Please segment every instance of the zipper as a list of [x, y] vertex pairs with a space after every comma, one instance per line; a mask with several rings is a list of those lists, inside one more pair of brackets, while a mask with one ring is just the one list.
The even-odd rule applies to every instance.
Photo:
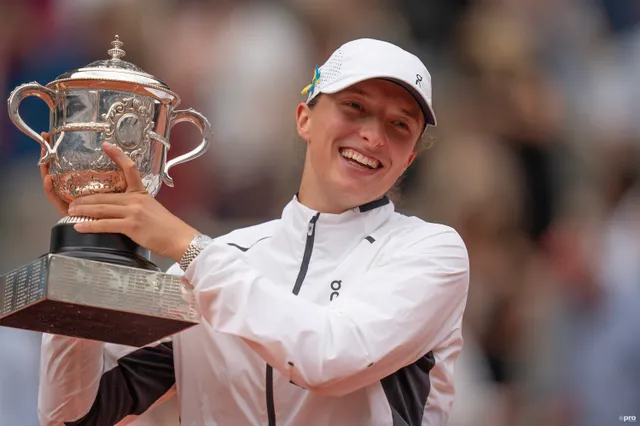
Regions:
[[299, 292], [307, 273], [309, 264], [311, 257], [315, 236], [315, 226], [320, 214], [321, 213], [317, 213], [309, 222], [305, 246], [305, 249], [301, 266], [299, 273], [292, 291], [294, 295], [298, 295]]
[[[302, 263], [294, 286], [292, 292], [294, 295], [298, 295], [307, 273], [315, 238], [316, 223], [319, 217], [320, 213], [318, 213], [312, 217], [308, 225], [307, 235], [306, 240]], [[266, 365], [266, 401], [269, 426], [276, 426], [276, 420], [274, 399], [273, 392], [273, 369], [270, 365]]]

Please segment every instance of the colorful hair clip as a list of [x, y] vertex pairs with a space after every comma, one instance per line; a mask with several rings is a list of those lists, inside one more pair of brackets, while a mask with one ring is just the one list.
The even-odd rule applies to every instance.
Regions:
[[302, 91], [301, 94], [312, 94], [315, 87], [320, 78], [320, 71], [318, 66], [316, 65], [314, 72], [314, 75], [310, 84], [305, 87]]

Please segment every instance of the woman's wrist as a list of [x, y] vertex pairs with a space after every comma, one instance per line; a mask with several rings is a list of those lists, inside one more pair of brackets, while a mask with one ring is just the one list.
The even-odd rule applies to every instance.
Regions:
[[213, 239], [205, 235], [199, 233], [193, 237], [187, 246], [184, 250], [179, 260], [177, 260], [182, 270], [185, 271], [193, 260], [199, 255], [201, 251], [213, 241]]

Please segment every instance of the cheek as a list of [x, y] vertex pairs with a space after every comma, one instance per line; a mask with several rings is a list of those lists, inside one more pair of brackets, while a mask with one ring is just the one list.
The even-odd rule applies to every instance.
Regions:
[[355, 122], [344, 115], [336, 111], [322, 123], [322, 127], [318, 130], [324, 140], [330, 142], [335, 142], [346, 138], [358, 130]]
[[317, 154], [324, 153], [324, 157], [332, 153], [336, 149], [336, 145], [342, 141], [348, 139], [349, 135], [353, 133], [348, 124], [342, 120], [335, 119], [324, 122], [322, 127], [315, 130], [311, 137], [310, 149]]
[[398, 174], [398, 178], [410, 164], [411, 160], [415, 155], [414, 152], [413, 147], [408, 144], [403, 145], [394, 147], [392, 154], [393, 162], [392, 166], [392, 170], [394, 170], [394, 174]]

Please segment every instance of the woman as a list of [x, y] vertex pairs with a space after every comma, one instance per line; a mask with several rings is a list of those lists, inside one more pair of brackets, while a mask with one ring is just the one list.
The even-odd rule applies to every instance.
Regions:
[[[431, 105], [430, 75], [418, 58], [392, 44], [364, 38], [342, 45], [314, 75], [312, 83], [303, 91], [309, 98], [296, 109], [297, 131], [308, 146], [300, 191], [284, 209], [281, 219], [238, 230], [212, 240], [172, 215], [145, 191], [134, 164], [118, 149], [106, 144], [104, 150], [125, 172], [128, 188], [125, 194], [92, 195], [79, 198], [68, 207], [68, 214], [99, 219], [75, 225], [78, 232], [120, 232], [159, 255], [170, 257], [178, 263], [168, 272], [184, 273], [183, 280], [202, 316], [202, 323], [172, 337], [172, 341], [136, 350], [60, 336], [45, 335], [43, 342], [40, 405], [42, 424], [109, 425], [146, 410], [176, 384], [182, 425], [446, 425], [453, 401], [453, 367], [462, 346], [461, 326], [468, 288], [468, 259], [464, 244], [454, 229], [398, 214], [385, 195], [416, 157], [416, 146], [428, 125], [436, 125]], [[49, 197], [65, 215], [67, 206], [52, 195], [50, 178], [44, 180]], [[114, 354], [119, 358], [115, 365], [106, 354]]]

